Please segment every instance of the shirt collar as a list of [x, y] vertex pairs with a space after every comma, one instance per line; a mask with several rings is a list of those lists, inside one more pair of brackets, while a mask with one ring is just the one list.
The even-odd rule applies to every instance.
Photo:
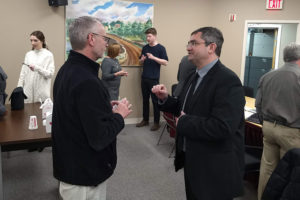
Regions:
[[216, 63], [219, 59], [218, 58], [214, 60], [210, 63], [206, 65], [202, 68], [200, 69], [196, 69], [196, 73], [198, 73], [199, 77], [202, 77], [203, 78], [208, 72]]
[[70, 58], [77, 59], [80, 63], [87, 64], [88, 67], [92, 69], [96, 72], [98, 73], [99, 67], [100, 67], [99, 63], [96, 62], [92, 60], [86, 56], [76, 51], [72, 50], [71, 49], [69, 56]]
[[286, 62], [286, 64], [285, 62], [286, 66], [290, 67], [299, 68], [299, 66], [294, 62]]

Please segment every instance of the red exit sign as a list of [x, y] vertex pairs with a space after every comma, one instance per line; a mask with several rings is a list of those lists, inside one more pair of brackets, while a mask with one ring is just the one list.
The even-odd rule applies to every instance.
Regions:
[[283, 1], [284, 0], [266, 0], [266, 9], [282, 9]]

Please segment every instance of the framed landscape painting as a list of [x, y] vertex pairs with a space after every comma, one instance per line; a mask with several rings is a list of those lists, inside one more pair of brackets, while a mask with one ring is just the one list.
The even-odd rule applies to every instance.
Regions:
[[68, 27], [71, 21], [80, 16], [85, 16], [87, 15], [96, 17], [100, 19], [106, 30], [107, 35], [110, 39], [110, 43], [119, 43], [121, 46], [121, 53], [117, 58], [122, 66], [139, 66], [139, 58], [142, 48], [146, 43], [146, 37], [144, 33], [146, 29], [152, 27], [153, 19], [153, 4], [141, 3], [126, 1], [104, 0], [71, 0], [66, 8], [66, 57], [67, 57], [71, 48], [68, 35]]

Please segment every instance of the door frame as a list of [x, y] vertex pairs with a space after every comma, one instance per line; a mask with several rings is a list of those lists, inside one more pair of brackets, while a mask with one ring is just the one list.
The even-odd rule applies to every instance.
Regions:
[[[296, 43], [299, 44], [300, 44], [300, 20], [245, 20], [244, 31], [243, 47], [242, 52], [242, 53], [241, 72], [240, 77], [241, 82], [244, 83], [245, 64], [246, 60], [246, 48], [247, 44], [248, 28], [248, 24], [265, 24], [263, 25], [270, 24], [274, 25], [279, 24], [298, 24], [297, 28], [296, 39]], [[277, 65], [279, 65], [278, 64], [279, 53], [279, 49], [277, 53], [276, 51], [277, 62], [277, 64], [275, 62], [275, 69]], [[280, 41], [279, 34], [279, 30], [278, 33], [277, 39], [278, 37], [277, 44], [277, 48], [279, 48], [278, 42]], [[280, 38], [282, 36], [280, 35]], [[280, 32], [281, 35], [281, 31]]]
[[[279, 54], [280, 47], [281, 35], [281, 28], [282, 28], [281, 24], [272, 24], [252, 23], [248, 23], [248, 26], [247, 33], [249, 28], [257, 28], [274, 29], [278, 29], [277, 35], [274, 35], [276, 42], [273, 47], [273, 53], [274, 51], [274, 46], [276, 47], [275, 50], [275, 64], [274, 68], [276, 69], [278, 68]], [[247, 46], [247, 42], [246, 40], [246, 44]]]

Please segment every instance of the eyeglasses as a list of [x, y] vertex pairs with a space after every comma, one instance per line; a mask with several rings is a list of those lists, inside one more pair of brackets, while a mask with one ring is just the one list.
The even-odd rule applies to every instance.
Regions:
[[194, 47], [198, 45], [205, 44], [207, 43], [205, 42], [198, 42], [194, 40], [191, 40], [191, 42], [190, 40], [186, 46], [187, 48], [190, 47]]
[[101, 35], [97, 33], [90, 33], [97, 36], [101, 36], [106, 43], [109, 43], [110, 39], [109, 37], [102, 35]]

